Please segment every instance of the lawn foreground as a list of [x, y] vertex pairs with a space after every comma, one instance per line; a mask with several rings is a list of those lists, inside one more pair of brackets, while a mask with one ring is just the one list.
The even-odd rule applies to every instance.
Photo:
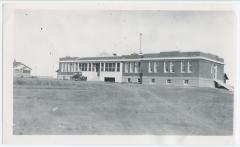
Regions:
[[73, 81], [65, 81], [49, 79], [22, 79], [14, 79], [13, 95], [14, 103], [13, 134], [21, 134], [28, 135], [32, 134], [39, 135], [129, 135], [219, 135], [232, 135], [233, 127], [233, 93], [223, 89], [203, 88], [195, 88], [167, 87], [155, 85], [124, 84], [116, 83]]

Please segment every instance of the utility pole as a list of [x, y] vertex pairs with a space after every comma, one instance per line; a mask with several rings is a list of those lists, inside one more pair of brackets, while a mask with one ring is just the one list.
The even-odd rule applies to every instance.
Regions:
[[[139, 43], [140, 46], [139, 47], [139, 52], [140, 58], [143, 58], [142, 47], [142, 33], [139, 34], [139, 40], [140, 38]], [[139, 82], [138, 80], [139, 84], [143, 84], [142, 83], [143, 72], [141, 66], [142, 68], [141, 63], [141, 62], [140, 60], [138, 67], [139, 65]]]
[[139, 54], [142, 55], [142, 33], [139, 34], [139, 40], [140, 38], [139, 43], [140, 43], [139, 46], [140, 44], [139, 49]]

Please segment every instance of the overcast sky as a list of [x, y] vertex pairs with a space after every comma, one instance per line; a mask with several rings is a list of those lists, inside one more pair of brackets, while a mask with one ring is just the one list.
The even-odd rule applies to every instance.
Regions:
[[143, 33], [143, 38], [142, 49], [143, 53], [158, 53], [164, 51], [171, 51], [175, 50], [184, 51], [201, 51], [215, 54], [225, 59], [225, 72], [229, 75], [231, 85], [235, 76], [235, 27], [234, 12], [211, 12], [189, 11], [85, 11], [53, 10], [17, 10], [15, 14], [15, 43], [14, 58], [18, 61], [22, 62], [31, 67], [33, 75], [52, 76], [56, 76], [56, 71], [58, 68], [58, 61], [59, 57], [68, 56], [75, 56], [80, 57], [91, 56], [95, 56], [103, 52], [111, 54], [116, 52], [118, 55], [129, 54], [139, 51], [139, 32]]

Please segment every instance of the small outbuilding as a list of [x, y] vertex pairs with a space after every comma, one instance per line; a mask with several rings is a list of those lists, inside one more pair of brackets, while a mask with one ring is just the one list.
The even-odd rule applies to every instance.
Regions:
[[31, 75], [31, 71], [32, 69], [24, 64], [20, 62], [18, 62], [15, 60], [14, 59], [13, 66], [13, 76], [16, 77], [30, 77]]

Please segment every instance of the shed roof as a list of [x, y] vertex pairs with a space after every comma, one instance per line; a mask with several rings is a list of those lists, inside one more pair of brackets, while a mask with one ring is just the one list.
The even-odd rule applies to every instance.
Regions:
[[15, 60], [13, 63], [13, 67], [17, 67], [21, 65], [22, 65], [30, 69], [31, 71], [32, 69], [21, 62], [16, 62]]

